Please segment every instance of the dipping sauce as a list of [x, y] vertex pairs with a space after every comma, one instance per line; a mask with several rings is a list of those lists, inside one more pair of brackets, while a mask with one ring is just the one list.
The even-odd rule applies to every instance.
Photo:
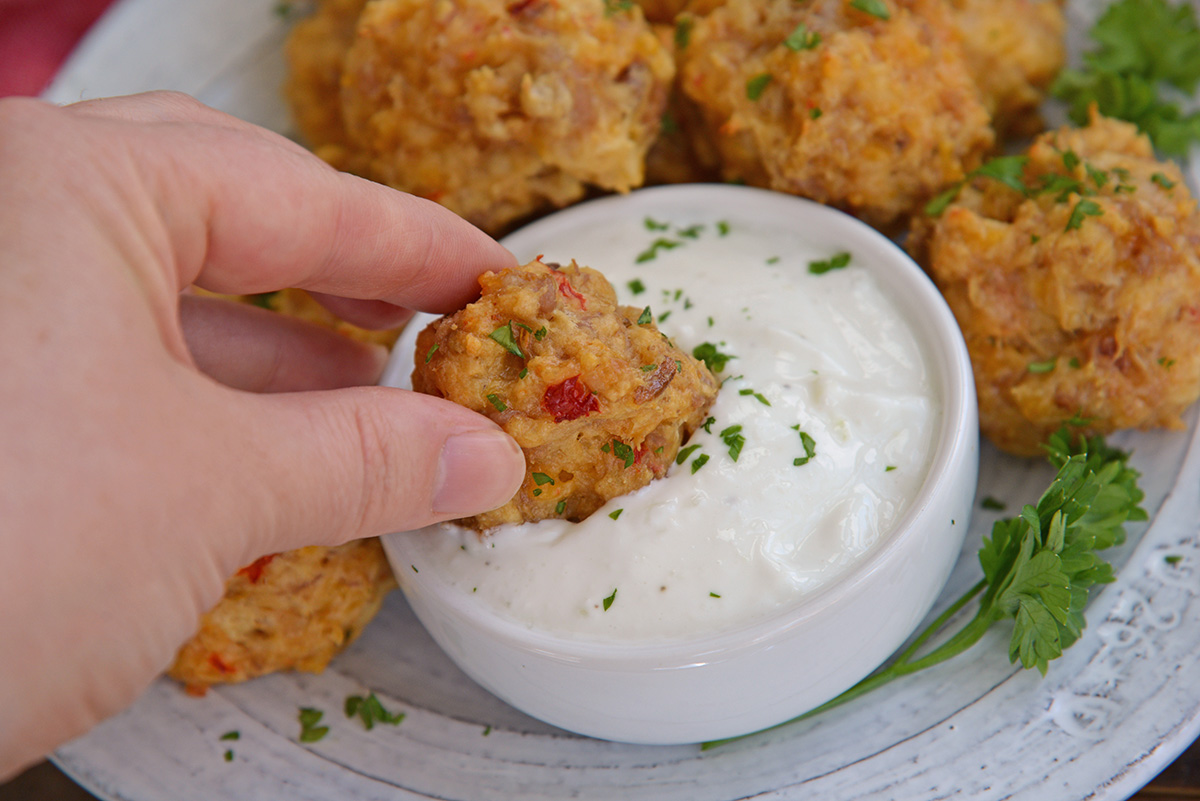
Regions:
[[530, 628], [594, 641], [657, 641], [713, 633], [768, 616], [826, 585], [880, 541], [906, 511], [925, 479], [942, 414], [936, 376], [908, 322], [853, 252], [814, 248], [800, 233], [758, 225], [731, 212], [729, 219], [627, 219], [539, 241], [540, 251], [516, 256], [592, 266], [610, 278], [623, 304], [649, 307], [661, 330], [689, 353], [699, 347], [723, 383], [707, 427], [693, 435], [667, 477], [613, 501], [581, 523], [552, 520], [494, 529], [486, 538], [447, 523], [410, 534], [412, 564]]

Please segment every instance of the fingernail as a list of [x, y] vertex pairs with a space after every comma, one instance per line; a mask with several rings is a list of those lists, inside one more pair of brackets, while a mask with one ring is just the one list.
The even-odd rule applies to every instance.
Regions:
[[512, 438], [498, 430], [476, 430], [450, 436], [444, 443], [440, 457], [432, 507], [435, 514], [456, 517], [465, 517], [493, 509], [507, 503], [519, 487], [524, 475], [524, 456]]

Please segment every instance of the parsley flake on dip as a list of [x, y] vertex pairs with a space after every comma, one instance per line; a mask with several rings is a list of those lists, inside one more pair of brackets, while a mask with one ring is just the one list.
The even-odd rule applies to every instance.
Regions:
[[[723, 383], [706, 424], [685, 444], [667, 477], [610, 502], [580, 524], [558, 519], [492, 529], [485, 536], [447, 523], [384, 540], [409, 600], [436, 639], [477, 681], [531, 714], [586, 734], [645, 742], [674, 742], [730, 736], [789, 719], [851, 685], [893, 651], [927, 611], [954, 563], [969, 514], [977, 467], [977, 432], [969, 366], [953, 320], [927, 279], [892, 244], [858, 222], [818, 205], [765, 191], [731, 187], [678, 186], [593, 202], [551, 216], [504, 240], [519, 259], [574, 260], [605, 273], [624, 304], [644, 307], [677, 346], [704, 360]], [[626, 685], [640, 658], [647, 673], [738, 662], [718, 655], [744, 635], [757, 652], [800, 648], [816, 674], [806, 678], [804, 661], [788, 664], [790, 688], [732, 703], [748, 709], [709, 710], [693, 696], [672, 702], [645, 677]], [[574, 678], [543, 675], [535, 662], [547, 657], [550, 671], [585, 670], [587, 692], [597, 691], [595, 668], [587, 660], [620, 653], [611, 694], [601, 690], [587, 719], [560, 710], [589, 703], [564, 699]], [[463, 615], [484, 617], [508, 636], [532, 638], [508, 670], [476, 650], [475, 635], [453, 630]], [[880, 618], [875, 624], [844, 623], [856, 636], [798, 643], [795, 619], [811, 622], [840, 604]], [[413, 362], [412, 339], [426, 321], [418, 319], [396, 347], [404, 352], [385, 374], [385, 383], [404, 384]], [[902, 573], [915, 569], [915, 586], [887, 609]], [[541, 703], [536, 698], [560, 679], [566, 681], [557, 700]], [[652, 656], [657, 646], [691, 650], [691, 656]], [[776, 635], [792, 641], [781, 649], [759, 647]], [[529, 701], [513, 683], [538, 686]], [[702, 692], [729, 692], [722, 679]], [[804, 225], [805, 215], [837, 225]]]

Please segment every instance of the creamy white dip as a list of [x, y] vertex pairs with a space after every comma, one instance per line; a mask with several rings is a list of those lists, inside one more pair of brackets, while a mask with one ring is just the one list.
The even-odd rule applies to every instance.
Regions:
[[[555, 520], [498, 529], [485, 538], [447, 524], [410, 535], [413, 568], [429, 572], [529, 627], [594, 640], [645, 641], [715, 632], [768, 615], [823, 586], [876, 545], [906, 511], [926, 476], [941, 415], [936, 378], [906, 320], [851, 251], [849, 265], [816, 275], [809, 263], [830, 260], [837, 252], [811, 247], [800, 233], [763, 228], [734, 216], [728, 222], [710, 219], [630, 219], [540, 242], [545, 261], [577, 262], [601, 270], [613, 283], [623, 304], [650, 307], [663, 331], [688, 352], [705, 342], [732, 356], [718, 376], [725, 378], [708, 430], [698, 431], [686, 445], [697, 447], [662, 480], [613, 501], [580, 524]], [[744, 441], [735, 461], [731, 454], [735, 425]], [[803, 431], [816, 454], [800, 465], [807, 454]]]

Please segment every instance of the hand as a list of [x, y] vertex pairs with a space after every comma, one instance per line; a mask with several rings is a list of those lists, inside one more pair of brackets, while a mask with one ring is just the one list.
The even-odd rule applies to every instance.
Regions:
[[0, 100], [0, 531], [0, 779], [130, 703], [167, 664], [236, 569], [263, 554], [314, 544], [333, 544], [481, 512], [506, 502], [518, 488], [525, 464], [516, 444], [487, 419], [440, 399], [360, 384], [377, 379], [382, 354], [284, 318], [180, 293], [192, 284], [223, 293], [258, 293], [294, 285], [330, 295], [329, 304], [357, 322], [395, 322], [410, 308], [447, 313], [475, 297], [477, 274], [513, 264], [511, 253], [437, 205], [334, 171], [287, 140], [172, 94], [155, 94], [58, 108], [30, 99]]

